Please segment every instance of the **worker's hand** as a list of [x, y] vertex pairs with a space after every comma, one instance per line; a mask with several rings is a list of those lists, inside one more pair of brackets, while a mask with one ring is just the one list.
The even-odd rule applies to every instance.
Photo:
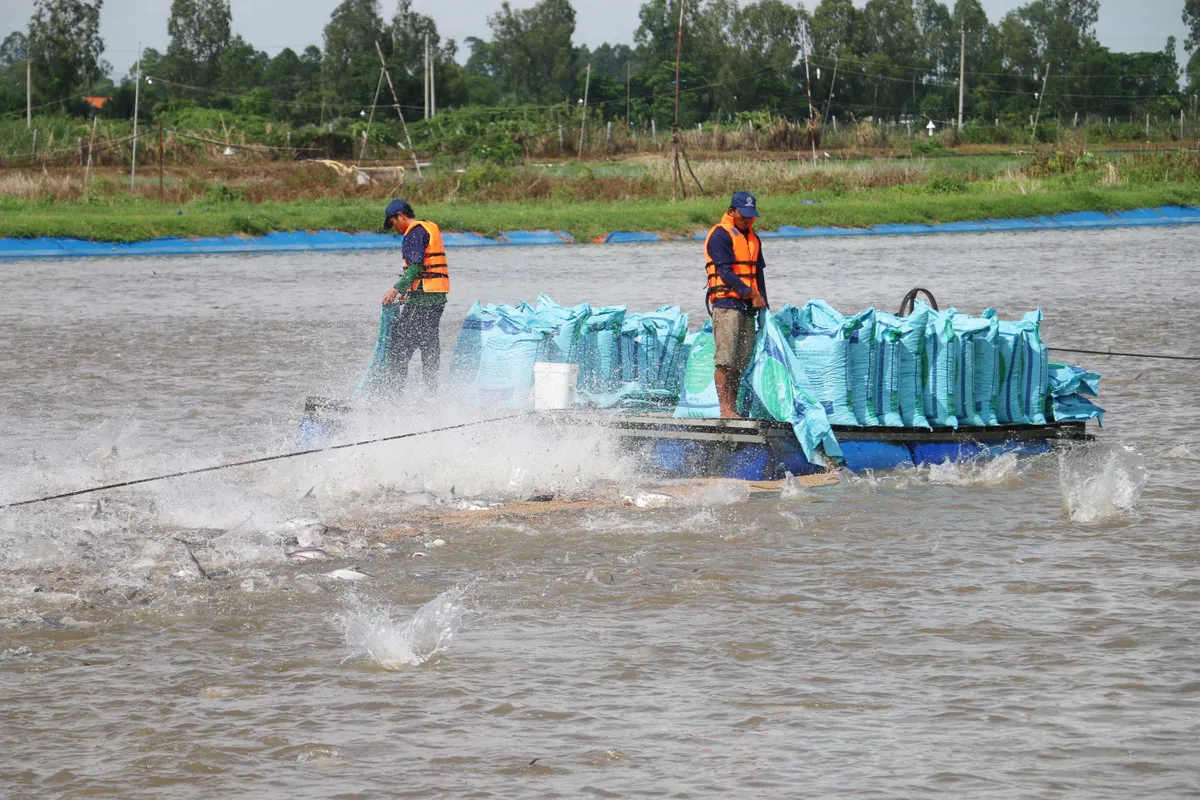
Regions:
[[385, 294], [382, 299], [382, 304], [385, 306], [389, 306], [399, 301], [403, 298], [400, 293], [396, 288], [392, 287]]
[[752, 291], [751, 300], [753, 307], [758, 310], [762, 310], [767, 308], [767, 303], [764, 297], [757, 291]]

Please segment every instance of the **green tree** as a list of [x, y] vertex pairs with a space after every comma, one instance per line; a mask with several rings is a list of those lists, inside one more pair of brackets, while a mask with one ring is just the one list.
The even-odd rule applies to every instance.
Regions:
[[575, 84], [575, 52], [571, 42], [575, 27], [575, 11], [569, 0], [543, 0], [528, 9], [514, 10], [506, 0], [499, 11], [487, 19], [494, 38], [488, 48], [488, 59], [492, 73], [499, 83], [501, 90], [511, 97], [527, 101], [547, 103], [560, 100], [569, 95]]
[[172, 0], [167, 26], [170, 39], [164, 64], [168, 79], [179, 83], [205, 88], [214, 87], [220, 78], [219, 61], [222, 53], [231, 43], [231, 11], [229, 0]]
[[738, 10], [732, 28], [732, 40], [739, 51], [735, 66], [740, 80], [720, 86], [717, 92], [718, 110], [731, 113], [741, 110], [771, 109], [792, 116], [807, 116], [807, 94], [802, 95], [797, 90], [801, 76], [797, 67], [810, 22], [803, 10], [779, 0], [758, 0]]
[[386, 57], [391, 46], [391, 38], [380, 15], [377, 0], [343, 0], [334, 10], [324, 30], [325, 49], [323, 64], [325, 87], [331, 99], [336, 98], [338, 104], [369, 104], [374, 96], [380, 67], [375, 47], [376, 42], [381, 43]]
[[108, 71], [109, 67], [101, 58], [105, 46], [99, 34], [99, 17], [103, 0], [35, 0], [34, 13], [29, 25], [28, 50], [34, 76], [34, 88], [41, 103], [62, 100], [85, 91]]

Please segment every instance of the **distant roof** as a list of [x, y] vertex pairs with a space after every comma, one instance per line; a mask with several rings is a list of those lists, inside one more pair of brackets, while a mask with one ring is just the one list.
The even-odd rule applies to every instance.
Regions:
[[112, 100], [112, 97], [94, 96], [85, 96], [81, 99], [96, 109], [102, 109], [104, 105]]

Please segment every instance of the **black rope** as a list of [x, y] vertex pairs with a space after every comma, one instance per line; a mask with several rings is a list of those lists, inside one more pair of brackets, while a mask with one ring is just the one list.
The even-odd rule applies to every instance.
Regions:
[[436, 428], [326, 447], [273, 455], [226, 464], [189, 470], [146, 478], [137, 479], [0, 505], [0, 510], [103, 491], [170, 479], [290, 458], [397, 440], [480, 425], [495, 422], [501, 422], [526, 416], [531, 412], [524, 412], [516, 414], [474, 421]]
[[1153, 359], [1164, 359], [1188, 361], [1200, 361], [1200, 357], [1194, 356], [1131, 353], [1108, 351], [1102, 351], [1083, 349], [1077, 349], [1054, 347], [1046, 348], [1051, 351], [1098, 355]]

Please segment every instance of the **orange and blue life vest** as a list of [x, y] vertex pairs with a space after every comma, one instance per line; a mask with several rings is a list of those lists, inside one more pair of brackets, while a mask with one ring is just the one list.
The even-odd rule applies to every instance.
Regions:
[[430, 293], [449, 293], [450, 283], [447, 259], [440, 229], [435, 223], [428, 221], [415, 221], [413, 225], [422, 227], [428, 235], [429, 240], [425, 250], [421, 271], [414, 280], [410, 291]]
[[729, 235], [733, 247], [734, 261], [729, 265], [736, 276], [753, 291], [761, 292], [758, 266], [761, 244], [759, 239], [752, 229], [744, 234], [734, 226], [732, 213], [726, 212], [721, 221], [711, 229], [705, 241], [707, 284], [707, 303], [711, 305], [713, 300], [726, 299], [746, 300], [721, 279], [716, 263], [708, 256], [708, 246], [712, 236], [718, 229], [724, 229]]

